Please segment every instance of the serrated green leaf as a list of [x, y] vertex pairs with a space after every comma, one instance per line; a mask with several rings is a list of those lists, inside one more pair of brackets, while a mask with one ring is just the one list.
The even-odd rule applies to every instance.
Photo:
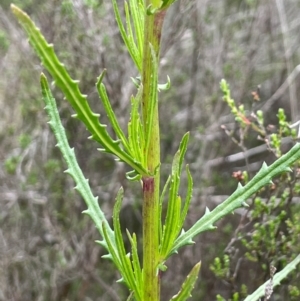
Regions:
[[[139, 72], [141, 73], [142, 67], [142, 50], [138, 49], [136, 45], [131, 27], [131, 22], [127, 3], [125, 3], [125, 11], [127, 27], [129, 27], [129, 32], [127, 33], [124, 27], [119, 10], [116, 0], [112, 0], [113, 7], [115, 15], [116, 20], [120, 31], [120, 33], [129, 53]], [[138, 14], [140, 18], [143, 18], [143, 13], [140, 9], [130, 12], [135, 14], [133, 16], [133, 21], [134, 27], [136, 34], [143, 34], [144, 30], [143, 23], [139, 22], [135, 22], [136, 14]], [[137, 36], [138, 44], [140, 48], [140, 36]], [[143, 35], [142, 38], [143, 41]]]
[[170, 300], [171, 301], [185, 301], [189, 298], [191, 297], [191, 293], [194, 287], [196, 281], [198, 277], [199, 271], [201, 266], [201, 262], [198, 262], [193, 268], [187, 277], [185, 281], [182, 285], [181, 289], [177, 295], [173, 296]]
[[161, 258], [164, 259], [168, 253], [172, 246], [180, 230], [178, 226], [179, 224], [180, 218], [181, 200], [180, 196], [178, 196], [173, 200], [169, 200], [170, 204], [168, 207], [165, 225], [164, 225], [162, 237], [162, 241], [160, 253]]
[[137, 46], [139, 53], [139, 54], [142, 59], [143, 53], [144, 31], [144, 16], [145, 12], [144, 5], [143, 1], [139, 0], [138, 1], [134, 0], [129, 0], [130, 11], [132, 16], [132, 19], [134, 26], [136, 37]]
[[188, 164], [186, 167], [186, 170], [188, 182], [187, 190], [185, 202], [182, 211], [180, 219], [179, 227], [182, 228], [189, 208], [192, 197], [193, 187], [193, 181], [189, 168]]
[[206, 212], [204, 216], [193, 225], [189, 230], [182, 234], [177, 238], [171, 251], [168, 256], [177, 251], [181, 247], [189, 243], [195, 236], [204, 231], [210, 230], [214, 228], [214, 223], [226, 215], [238, 208], [243, 206], [243, 203], [253, 194], [269, 183], [272, 178], [280, 173], [285, 172], [287, 167], [291, 165], [300, 158], [300, 145], [298, 142], [292, 149], [269, 166], [263, 164], [262, 168], [255, 176], [255, 177], [244, 186], [239, 185], [235, 192], [227, 199], [210, 212]]
[[45, 67], [53, 77], [56, 84], [63, 92], [66, 98], [70, 103], [76, 112], [76, 117], [82, 121], [90, 132], [93, 139], [102, 145], [105, 152], [111, 153], [118, 157], [121, 160], [128, 163], [138, 173], [142, 175], [149, 175], [146, 169], [138, 162], [127, 153], [120, 148], [119, 141], [114, 141], [109, 135], [106, 130], [106, 126], [100, 123], [98, 119], [99, 115], [92, 112], [88, 104], [86, 96], [81, 93], [77, 82], [71, 78], [64, 66], [59, 60], [54, 52], [53, 45], [47, 43], [44, 37], [27, 14], [12, 4], [11, 9], [27, 33], [30, 42]]
[[[56, 104], [48, 85], [47, 79], [44, 74], [41, 74], [40, 82], [42, 91], [43, 99], [46, 105], [45, 109], [50, 119], [49, 123], [53, 131], [57, 141], [57, 145], [61, 151], [64, 158], [68, 166], [68, 168], [66, 172], [72, 176], [76, 184], [76, 188], [83, 198], [88, 208], [84, 213], [90, 216], [95, 224], [102, 237], [104, 237], [103, 229], [102, 224], [106, 226], [108, 239], [109, 238], [114, 245], [114, 233], [110, 227], [108, 222], [105, 217], [105, 216], [98, 203], [98, 198], [94, 197], [90, 187], [88, 181], [84, 176], [77, 162], [74, 150], [70, 148], [63, 125], [62, 125]], [[102, 241], [102, 246], [107, 247]]]
[[[281, 282], [283, 280], [288, 276], [288, 274], [295, 270], [297, 266], [300, 262], [300, 253], [298, 256], [283, 269], [280, 272], [276, 273], [274, 277], [273, 278], [273, 287], [278, 286]], [[269, 282], [269, 280], [262, 285], [254, 292], [245, 299], [244, 301], [255, 301], [260, 300], [260, 298], [264, 296], [265, 292], [265, 288], [266, 286]]]
[[[109, 254], [106, 254], [101, 257], [111, 259], [119, 270], [122, 268], [121, 260], [120, 260], [116, 244], [115, 239], [113, 241], [108, 234], [108, 230], [107, 225], [103, 223], [102, 228], [103, 236], [106, 243], [108, 247]], [[100, 244], [103, 243], [98, 241], [99, 245]]]
[[187, 148], [187, 146], [189, 139], [189, 132], [187, 132], [183, 137], [181, 141], [179, 149], [180, 153], [179, 168], [178, 172], [180, 173], [182, 168], [182, 165]]
[[125, 0], [124, 6], [125, 10], [125, 16], [127, 31], [127, 36], [129, 44], [128, 51], [132, 53], [133, 53], [134, 57], [137, 57], [135, 58], [140, 61], [142, 60], [142, 56], [141, 58], [140, 53], [135, 43], [134, 35], [133, 32], [131, 24], [131, 18], [129, 10], [128, 4]]
[[144, 146], [144, 132], [139, 113], [139, 107], [142, 95], [142, 91], [143, 87], [140, 83], [136, 97], [131, 96], [131, 107], [130, 120], [128, 124], [128, 137], [130, 150], [134, 157], [145, 165], [146, 163], [143, 152]]
[[100, 75], [96, 84], [97, 89], [99, 96], [101, 99], [108, 118], [110, 121], [110, 123], [117, 136], [121, 141], [127, 151], [130, 153], [130, 149], [126, 137], [121, 128], [118, 122], [107, 95], [106, 89], [103, 83], [102, 83], [106, 70], [104, 70]]
[[165, 195], [171, 179], [171, 176], [169, 176], [165, 184], [162, 192], [160, 197], [159, 206], [159, 212], [158, 216], [160, 217], [159, 230], [159, 235], [160, 243], [162, 240], [163, 227], [162, 224], [162, 207]]
[[132, 252], [132, 263], [135, 279], [136, 283], [136, 287], [138, 291], [137, 293], [136, 291], [136, 298], [137, 300], [141, 300], [143, 283], [142, 276], [142, 271], [140, 265], [139, 256], [138, 258], [137, 242], [135, 233], [131, 236], [128, 230], [126, 230], [127, 234], [128, 237], [131, 244]]
[[[146, 150], [148, 150], [149, 149], [150, 139], [153, 128], [152, 126], [153, 124], [154, 111], [157, 105], [158, 97], [158, 92], [157, 88], [158, 82], [158, 64], [156, 54], [152, 44], [150, 44], [151, 54], [151, 62], [152, 66], [151, 83], [149, 101], [150, 106], [149, 104], [147, 115], [146, 126], [145, 142]], [[144, 159], [147, 161], [147, 158]]]
[[[182, 226], [181, 207], [181, 199], [178, 195], [179, 186], [180, 182], [180, 176], [185, 153], [186, 153], [187, 145], [189, 137], [189, 132], [183, 136], [183, 137], [178, 150], [174, 157], [172, 165], [171, 182], [170, 186], [167, 213], [165, 224], [163, 228], [161, 247], [160, 253], [162, 260], [168, 254], [174, 242], [180, 231]], [[187, 211], [187, 208], [183, 209]]]
[[115, 235], [116, 246], [120, 263], [120, 267], [118, 268], [126, 283], [130, 289], [137, 293], [139, 292], [139, 288], [137, 286], [134, 275], [131, 263], [129, 254], [126, 253], [120, 224], [119, 216], [121, 208], [123, 196], [123, 188], [121, 187], [118, 192], [116, 199], [116, 202], [114, 206], [113, 215], [113, 223]]
[[167, 83], [163, 84], [158, 84], [158, 89], [159, 93], [160, 91], [164, 91], [169, 90], [171, 86], [171, 82], [169, 76], [167, 76]]

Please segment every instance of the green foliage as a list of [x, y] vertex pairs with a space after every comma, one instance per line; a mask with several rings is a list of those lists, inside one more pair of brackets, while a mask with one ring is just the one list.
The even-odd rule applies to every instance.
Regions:
[[[298, 195], [299, 185], [297, 181], [299, 177], [298, 171], [300, 162], [297, 159], [291, 166], [295, 172], [282, 174], [271, 182], [269, 186], [257, 190], [250, 203], [250, 207], [242, 218], [242, 223], [247, 219], [247, 229], [243, 230], [244, 226], [240, 226], [231, 241], [230, 246], [231, 252], [225, 256], [235, 257], [234, 252], [238, 251], [240, 241], [245, 249], [240, 257], [238, 261], [244, 263], [249, 262], [254, 263], [260, 267], [258, 271], [253, 270], [257, 278], [262, 275], [269, 276], [269, 265], [280, 266], [285, 266], [300, 253], [298, 245], [300, 230], [298, 226], [299, 220], [299, 215], [296, 204], [290, 204], [293, 196]], [[283, 158], [282, 151], [282, 144], [283, 138], [287, 136], [295, 139], [296, 135], [295, 130], [291, 129], [283, 109], [279, 109], [277, 116], [278, 120], [278, 128], [265, 140], [268, 147], [276, 157]], [[268, 126], [265, 125], [264, 118], [262, 111], [252, 114], [255, 118], [251, 120], [251, 124], [246, 125], [242, 120], [249, 119], [245, 112], [235, 106], [234, 100], [231, 99], [228, 85], [224, 82], [221, 84], [225, 100], [236, 117], [238, 111], [243, 117], [236, 119], [242, 130], [246, 126], [250, 127], [259, 134], [264, 133], [268, 133]], [[211, 269], [217, 277], [234, 284], [233, 280], [232, 270], [238, 271], [238, 263], [234, 259], [227, 267], [219, 258], [215, 258], [214, 264]], [[249, 184], [248, 173], [244, 171], [240, 180]], [[245, 296], [242, 286], [239, 292], [241, 296]], [[251, 224], [251, 230], [248, 229]], [[253, 271], [249, 270], [249, 274]], [[234, 296], [230, 300], [234, 300]]]
[[[12, 6], [13, 11], [19, 19], [27, 33], [30, 41], [37, 53], [40, 57], [44, 65], [55, 80], [55, 83], [63, 92], [76, 112], [76, 114], [72, 116], [79, 119], [84, 123], [91, 134], [91, 138], [98, 142], [103, 148], [100, 150], [116, 155], [121, 160], [132, 166], [139, 175], [148, 175], [148, 172], [137, 159], [131, 156], [130, 150], [124, 151], [119, 144], [120, 141], [112, 139], [106, 130], [106, 126], [100, 123], [98, 119], [100, 115], [92, 112], [86, 98], [86, 96], [81, 93], [77, 82], [71, 78], [64, 66], [58, 59], [53, 49], [53, 45], [48, 44], [45, 39], [28, 16], [16, 7]], [[99, 77], [103, 79], [103, 74]], [[107, 112], [108, 115], [111, 112]]]
[[210, 270], [218, 277], [222, 278], [226, 277], [229, 273], [230, 263], [230, 258], [229, 256], [225, 254], [222, 260], [218, 257], [215, 258], [213, 263], [214, 264], [210, 265]]
[[0, 32], [0, 52], [1, 52], [5, 53], [8, 50], [9, 46], [9, 40], [5, 32], [1, 31]]
[[[131, 249], [130, 254], [126, 249], [121, 230], [120, 215], [123, 197], [123, 187], [117, 194], [113, 215], [113, 230], [107, 219], [80, 168], [76, 159], [74, 149], [70, 147], [58, 111], [55, 100], [52, 95], [45, 74], [41, 75], [41, 88], [50, 124], [57, 141], [57, 145], [63, 155], [68, 167], [65, 172], [73, 178], [76, 184], [75, 188], [83, 198], [88, 208], [82, 212], [92, 219], [102, 239], [98, 243], [105, 248], [108, 253], [102, 257], [112, 260], [122, 276], [120, 281], [125, 283], [129, 290], [129, 297], [139, 301], [159, 301], [160, 273], [166, 269], [165, 261], [180, 248], [193, 243], [193, 239], [201, 232], [216, 229], [215, 223], [238, 208], [249, 206], [246, 202], [253, 194], [257, 194], [277, 176], [289, 178], [290, 167], [300, 159], [300, 144], [296, 144], [291, 150], [269, 166], [264, 162], [261, 169], [250, 181], [245, 173], [246, 186], [239, 184], [235, 192], [226, 200], [211, 211], [207, 208], [205, 214], [187, 232], [183, 228], [192, 197], [193, 181], [188, 166], [186, 168], [188, 182], [187, 186], [186, 199], [182, 203], [179, 191], [183, 163], [190, 133], [185, 134], [173, 159], [171, 173], [161, 194], [159, 190], [160, 172], [160, 150], [158, 114], [158, 92], [170, 88], [170, 81], [163, 85], [158, 85], [158, 74], [161, 31], [166, 10], [175, 0], [152, 1], [132, 0], [125, 4], [126, 31], [123, 24], [116, 0], [112, 0], [113, 7], [120, 32], [129, 53], [140, 75], [134, 82], [137, 88], [137, 94], [131, 97], [131, 110], [128, 125], [128, 139], [119, 124], [103, 83], [104, 71], [99, 76], [96, 87], [111, 126], [117, 138], [116, 141], [106, 130], [106, 125], [99, 122], [100, 115], [94, 113], [91, 109], [86, 96], [82, 94], [77, 81], [73, 80], [55, 53], [53, 45], [49, 44], [27, 14], [12, 4], [12, 11], [26, 31], [32, 46], [44, 65], [75, 111], [74, 117], [80, 120], [91, 134], [91, 138], [100, 144], [103, 151], [113, 155], [133, 168], [133, 172], [126, 173], [128, 178], [134, 180], [142, 180], [143, 196], [143, 262], [142, 266], [139, 258], [137, 238], [135, 234], [127, 233]], [[240, 126], [245, 131], [250, 126], [263, 136], [267, 135], [263, 126], [263, 114], [259, 112], [255, 122], [250, 122], [243, 104], [237, 107], [230, 95], [229, 85], [222, 79], [221, 87], [226, 101]], [[258, 248], [261, 236], [269, 236], [271, 243], [275, 241], [275, 235], [286, 214], [283, 210], [279, 215], [268, 220], [266, 229], [256, 225], [250, 248]], [[183, 301], [190, 297], [200, 270], [200, 263], [197, 263], [187, 277], [178, 293], [170, 300]], [[230, 261], [226, 254], [222, 260], [216, 259], [211, 268], [219, 277], [227, 277]], [[274, 286], [279, 284], [298, 264], [298, 256], [279, 273], [274, 276]], [[279, 135], [288, 134], [285, 115], [280, 111], [278, 116], [282, 130]], [[162, 203], [169, 187], [167, 210], [164, 224], [162, 220]], [[275, 153], [279, 154], [280, 145], [278, 137], [274, 136], [271, 143]], [[270, 213], [258, 197], [256, 205], [261, 214]], [[11, 159], [7, 164], [7, 170], [14, 173], [18, 161]], [[266, 284], [258, 289], [258, 293], [248, 296], [246, 300], [257, 300]], [[241, 294], [235, 291], [231, 300], [238, 301]], [[47, 166], [50, 172], [57, 167], [54, 161]], [[66, 0], [63, 4], [66, 13], [70, 4]], [[24, 138], [21, 144], [25, 147], [30, 141]], [[96, 3], [88, 0], [85, 4], [93, 7]], [[287, 196], [283, 193], [283, 200]]]
[[11, 156], [5, 160], [4, 165], [6, 172], [10, 174], [15, 174], [17, 167], [20, 161], [20, 157], [18, 156]]
[[31, 142], [31, 137], [27, 134], [22, 134], [21, 136], [20, 134], [19, 141], [19, 142], [21, 149], [24, 149], [28, 147], [28, 146]]
[[181, 288], [181, 289], [178, 294], [172, 297], [170, 301], [184, 301], [191, 297], [191, 292], [194, 286], [194, 284], [198, 276], [201, 264], [199, 263], [194, 266], [194, 267], [187, 277]]

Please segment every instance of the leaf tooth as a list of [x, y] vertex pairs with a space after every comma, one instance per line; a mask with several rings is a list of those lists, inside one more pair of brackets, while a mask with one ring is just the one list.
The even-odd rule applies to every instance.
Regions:
[[96, 243], [100, 245], [104, 245], [107, 243], [103, 240], [95, 240], [95, 244]]
[[196, 243], [191, 239], [193, 238], [189, 238], [186, 242], [186, 245], [192, 245]]
[[169, 254], [168, 256], [170, 256], [174, 254], [178, 254], [178, 250], [176, 249], [177, 250], [172, 250]]
[[120, 283], [125, 283], [123, 276], [122, 278], [119, 279], [115, 282]]
[[78, 119], [79, 118], [77, 113], [73, 114], [70, 116], [73, 118], [77, 118]]
[[242, 206], [247, 207], [249, 207], [249, 204], [245, 202], [242, 202]]
[[290, 167], [286, 167], [285, 169], [284, 167], [284, 172], [292, 172], [292, 169]]
[[87, 210], [83, 210], [82, 213], [83, 214], [85, 214], [91, 216], [91, 213], [89, 209], [85, 209]]
[[204, 216], [210, 213], [211, 212], [209, 208], [207, 207], [205, 208], [205, 212]]
[[92, 115], [95, 117], [99, 118], [101, 115], [102, 114], [96, 113], [93, 112]]
[[217, 226], [215, 226], [212, 224], [208, 226], [207, 229], [208, 230], [213, 230], [217, 228]]
[[121, 141], [122, 140], [118, 139], [116, 140], [112, 140], [113, 144], [119, 145]]
[[104, 254], [106, 255], [102, 255], [101, 258], [108, 259], [108, 260], [112, 260], [113, 262], [113, 258], [111, 254]]
[[268, 166], [265, 161], [264, 163], [263, 161], [262, 168], [261, 166], [260, 172], [267, 170]]
[[72, 172], [70, 168], [67, 169], [63, 172], [70, 175], [72, 175]]
[[243, 185], [239, 182], [237, 186], [236, 192], [241, 192], [243, 189]]

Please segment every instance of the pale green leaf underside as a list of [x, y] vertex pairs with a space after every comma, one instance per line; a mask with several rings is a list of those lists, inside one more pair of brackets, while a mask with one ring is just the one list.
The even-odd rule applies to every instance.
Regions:
[[[105, 224], [107, 229], [107, 234], [110, 240], [114, 243], [114, 233], [110, 227], [107, 221], [103, 212], [100, 208], [98, 202], [98, 198], [93, 196], [88, 181], [84, 176], [78, 164], [75, 156], [74, 149], [70, 148], [65, 132], [65, 131], [60, 119], [55, 100], [52, 95], [48, 85], [48, 83], [46, 78], [42, 73], [41, 78], [41, 85], [43, 97], [46, 105], [45, 109], [50, 119], [49, 123], [55, 135], [57, 141], [57, 145], [61, 151], [66, 162], [68, 167], [66, 173], [70, 174], [73, 178], [76, 184], [75, 189], [80, 193], [84, 200], [88, 208], [83, 213], [87, 214], [91, 217], [102, 237], [104, 237], [102, 229], [104, 227], [101, 225]], [[105, 243], [101, 243], [103, 244], [107, 249], [107, 245]]]
[[[280, 285], [281, 281], [285, 279], [289, 273], [296, 269], [297, 266], [300, 262], [300, 253], [294, 260], [287, 265], [284, 269], [277, 273], [275, 275], [273, 279], [273, 287]], [[244, 301], [256, 301], [263, 297], [265, 293], [265, 288], [269, 281], [267, 281], [254, 292], [245, 299]]]
[[183, 232], [176, 240], [169, 255], [175, 252], [181, 247], [193, 243], [193, 238], [200, 233], [204, 231], [211, 230], [215, 228], [214, 224], [224, 216], [232, 212], [236, 209], [243, 206], [248, 198], [264, 186], [270, 183], [272, 178], [277, 175], [284, 172], [290, 171], [289, 167], [297, 160], [300, 158], [300, 145], [298, 142], [291, 150], [273, 163], [272, 165], [268, 166], [264, 163], [262, 167], [255, 177], [244, 186], [239, 184], [236, 190], [229, 198], [219, 205], [211, 212], [207, 209], [205, 215], [192, 226], [187, 232]]
[[196, 281], [198, 277], [199, 272], [201, 265], [201, 264], [199, 261], [193, 268], [182, 285], [181, 289], [178, 294], [172, 297], [170, 301], [184, 301], [191, 297], [191, 293], [194, 287]]

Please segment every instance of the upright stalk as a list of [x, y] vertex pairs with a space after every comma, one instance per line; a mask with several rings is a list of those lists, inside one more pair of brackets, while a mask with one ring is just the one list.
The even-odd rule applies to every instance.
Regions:
[[[144, 37], [142, 80], [143, 87], [142, 106], [144, 128], [147, 128], [149, 108], [154, 100], [156, 104], [154, 111], [150, 141], [148, 149], [143, 149], [147, 158], [147, 166], [149, 171], [156, 174], [152, 177], [144, 177], [143, 180], [143, 269], [144, 288], [143, 286], [144, 301], [158, 301], [160, 298], [160, 282], [157, 269], [159, 261], [159, 224], [160, 220], [159, 213], [159, 193], [160, 173], [159, 169], [160, 159], [160, 137], [157, 99], [151, 99], [151, 82], [153, 73], [156, 72], [153, 67], [151, 49], [151, 44], [153, 48], [158, 62], [159, 56], [161, 32], [165, 13], [165, 11], [145, 16]], [[150, 0], [146, 0], [146, 7], [154, 3]]]

